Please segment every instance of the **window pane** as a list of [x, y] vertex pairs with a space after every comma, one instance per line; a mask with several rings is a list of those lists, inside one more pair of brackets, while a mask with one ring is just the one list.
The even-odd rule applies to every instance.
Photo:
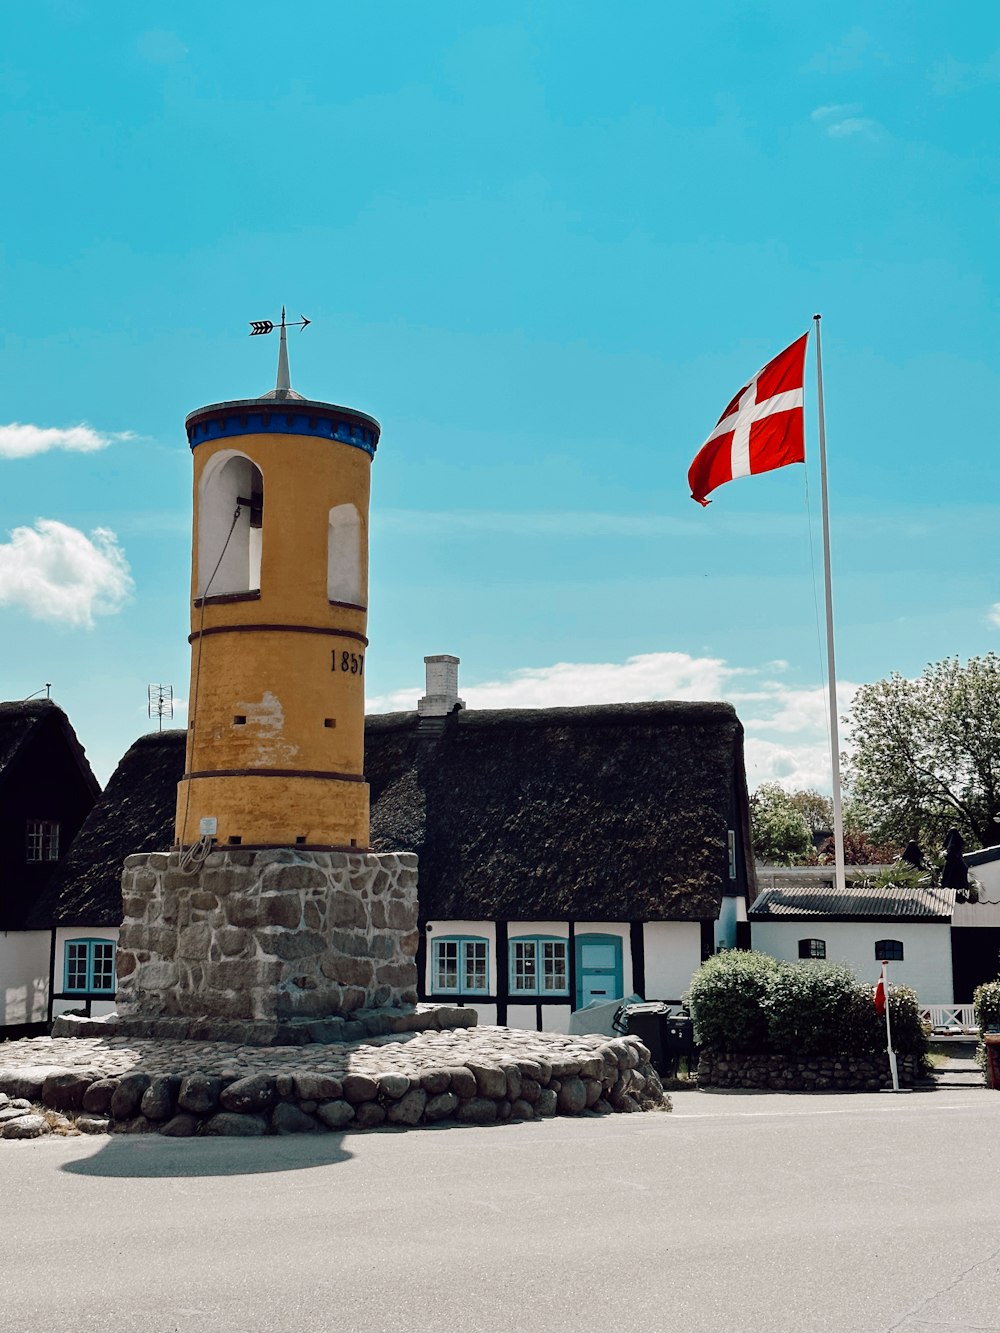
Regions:
[[536, 955], [536, 942], [532, 941], [516, 941], [512, 943], [513, 955], [513, 989], [517, 991], [534, 993], [537, 988]]
[[66, 980], [65, 984], [67, 990], [87, 990], [87, 969], [88, 947], [86, 942], [78, 941], [72, 941], [67, 944], [66, 963]]
[[487, 946], [485, 941], [466, 941], [465, 946], [465, 977], [464, 988], [469, 991], [484, 991], [488, 990], [487, 969]]
[[543, 941], [543, 990], [550, 992], [565, 991], [568, 985], [567, 964], [567, 946], [565, 941]]
[[42, 844], [43, 836], [42, 825], [36, 821], [29, 821], [27, 825], [27, 846], [26, 853], [28, 862], [37, 862], [42, 860]]
[[894, 961], [902, 961], [904, 957], [903, 946], [902, 942], [897, 940], [880, 940], [875, 943], [875, 956], [877, 960]]
[[114, 991], [114, 944], [110, 942], [95, 942], [93, 946], [93, 956], [92, 985], [94, 990]]
[[449, 990], [458, 991], [458, 941], [436, 941], [434, 945], [434, 988], [439, 991]]
[[55, 822], [50, 822], [45, 825], [45, 835], [43, 849], [44, 853], [43, 860], [57, 860], [59, 856], [59, 824]]
[[26, 858], [28, 862], [55, 861], [59, 856], [59, 822], [31, 820], [26, 825]]

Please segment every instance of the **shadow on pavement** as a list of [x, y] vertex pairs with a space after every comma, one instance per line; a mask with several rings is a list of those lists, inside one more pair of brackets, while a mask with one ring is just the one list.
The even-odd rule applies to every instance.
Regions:
[[107, 1139], [96, 1154], [61, 1165], [63, 1171], [84, 1176], [129, 1178], [222, 1177], [303, 1170], [345, 1162], [354, 1155], [343, 1147], [344, 1134], [324, 1133], [315, 1135], [273, 1136], [252, 1138], [204, 1137], [170, 1139], [155, 1134], [114, 1136]]

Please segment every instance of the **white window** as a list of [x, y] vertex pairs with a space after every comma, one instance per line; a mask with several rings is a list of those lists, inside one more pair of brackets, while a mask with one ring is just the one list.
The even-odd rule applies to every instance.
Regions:
[[472, 937], [447, 937], [433, 940], [432, 951], [432, 988], [435, 993], [468, 994], [487, 994], [489, 989], [488, 956], [488, 941]]
[[66, 942], [65, 963], [65, 992], [98, 993], [114, 994], [115, 989], [115, 972], [114, 967], [115, 945], [113, 941], [94, 939], [77, 939]]
[[60, 826], [58, 822], [42, 820], [28, 820], [26, 832], [26, 858], [28, 862], [46, 862], [59, 860], [59, 836]]
[[515, 938], [509, 942], [510, 992], [521, 995], [568, 995], [568, 947], [567, 940], [547, 937]]

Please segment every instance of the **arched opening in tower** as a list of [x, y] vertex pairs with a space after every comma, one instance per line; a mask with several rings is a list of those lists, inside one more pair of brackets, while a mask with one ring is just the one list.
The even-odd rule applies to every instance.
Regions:
[[234, 451], [225, 451], [214, 456], [206, 466], [202, 479], [199, 508], [198, 597], [205, 597], [259, 591], [262, 553], [264, 486], [262, 472], [249, 458]]

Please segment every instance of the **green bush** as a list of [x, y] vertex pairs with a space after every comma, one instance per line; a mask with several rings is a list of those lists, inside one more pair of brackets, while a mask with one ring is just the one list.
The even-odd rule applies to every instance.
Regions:
[[973, 1000], [976, 1019], [980, 1034], [980, 1038], [976, 1048], [975, 1057], [986, 1076], [987, 1070], [986, 1047], [982, 1036], [987, 1030], [1000, 1030], [1000, 979], [994, 981], [980, 984], [974, 991]]
[[[807, 1056], [823, 1056], [857, 1051], [867, 1049], [868, 1026], [864, 1021], [867, 1016], [858, 1003], [858, 982], [853, 972], [843, 964], [821, 962], [779, 963], [770, 978], [768, 990], [762, 1001], [767, 1015], [769, 1039], [773, 1050], [780, 1053]], [[870, 991], [866, 1003], [874, 1011]]]
[[[921, 1018], [918, 996], [912, 988], [891, 984], [889, 1004], [893, 1048], [899, 1054], [912, 1054], [920, 1057], [921, 1067], [926, 1073], [930, 1068], [928, 1030]], [[878, 1023], [878, 1042], [872, 1049], [885, 1049], [885, 1017], [876, 1015]], [[870, 988], [865, 989], [870, 997]]]
[[711, 1050], [769, 1051], [767, 1014], [763, 1005], [770, 977], [780, 964], [768, 955], [752, 951], [731, 950], [714, 955], [705, 961], [692, 980], [686, 999], [694, 1021], [695, 1038], [702, 1045]]
[[[871, 985], [859, 981], [851, 969], [841, 964], [811, 961], [782, 963], [762, 953], [731, 951], [707, 959], [693, 979], [687, 997], [694, 1020], [696, 1039], [709, 1050], [756, 1053], [772, 1052], [807, 1057], [871, 1055], [885, 1049], [885, 1019], [875, 1009]], [[924, 1065], [929, 1042], [920, 1018], [917, 996], [910, 988], [890, 987], [890, 1017], [894, 1049], [900, 1054], [918, 1055]]]
[[974, 991], [973, 998], [976, 1020], [981, 1033], [991, 1028], [1000, 1029], [1000, 979], [979, 985]]

